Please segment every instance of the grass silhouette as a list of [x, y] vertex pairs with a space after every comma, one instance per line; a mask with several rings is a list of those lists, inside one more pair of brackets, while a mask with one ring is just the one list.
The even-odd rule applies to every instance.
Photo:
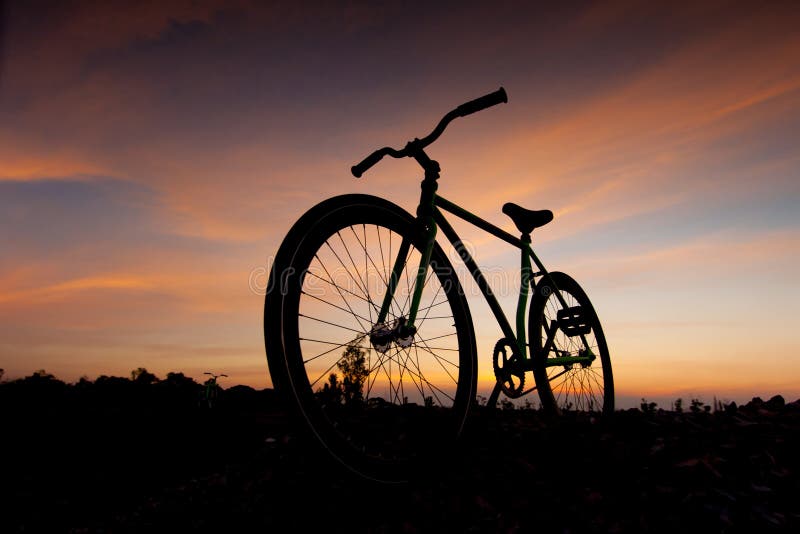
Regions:
[[[334, 466], [285, 414], [274, 391], [238, 386], [223, 388], [214, 410], [196, 401], [204, 386], [177, 372], [162, 380], [139, 381], [115, 376], [67, 384], [42, 370], [26, 378], [0, 383], [3, 473], [0, 494], [6, 531], [143, 532], [260, 531], [290, 526], [296, 529], [357, 532], [431, 531], [596, 531], [642, 532], [689, 531], [797, 531], [800, 520], [799, 489], [800, 401], [785, 403], [781, 397], [708, 409], [663, 410], [643, 401], [643, 409], [618, 410], [612, 418], [599, 419], [573, 412], [555, 420], [534, 409], [489, 410], [478, 405], [450, 465], [408, 485], [371, 487]], [[309, 513], [293, 513], [300, 502]]]

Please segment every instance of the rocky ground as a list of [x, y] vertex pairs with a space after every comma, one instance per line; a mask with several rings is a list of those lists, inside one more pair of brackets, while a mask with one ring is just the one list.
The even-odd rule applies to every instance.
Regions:
[[532, 410], [477, 410], [471, 417], [467, 434], [453, 454], [453, 462], [414, 482], [402, 485], [374, 484], [349, 475], [292, 426], [271, 391], [228, 390], [212, 410], [174, 395], [98, 396], [97, 392], [22, 392], [4, 386], [0, 388], [0, 414], [3, 422], [1, 498], [3, 532], [257, 532], [280, 531], [417, 532], [739, 532], [800, 531], [800, 401], [787, 404], [778, 398], [712, 412], [622, 411], [602, 420], [572, 413], [553, 421]]

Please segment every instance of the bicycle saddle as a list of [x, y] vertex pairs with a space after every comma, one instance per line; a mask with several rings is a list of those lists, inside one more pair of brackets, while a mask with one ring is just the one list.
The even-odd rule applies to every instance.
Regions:
[[549, 210], [528, 210], [520, 206], [513, 203], [505, 203], [501, 211], [510, 217], [520, 232], [524, 234], [528, 234], [534, 229], [545, 225], [553, 220], [553, 213]]

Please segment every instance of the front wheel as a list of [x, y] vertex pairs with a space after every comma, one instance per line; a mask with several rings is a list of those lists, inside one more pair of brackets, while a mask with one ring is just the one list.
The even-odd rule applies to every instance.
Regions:
[[529, 317], [529, 332], [534, 376], [543, 409], [551, 413], [558, 414], [565, 410], [589, 412], [614, 413], [614, 387], [609, 353], [605, 337], [597, 315], [586, 294], [574, 279], [561, 272], [552, 272], [542, 278], [536, 286]]
[[[286, 236], [273, 265], [265, 310], [265, 332], [268, 363], [274, 383], [298, 410], [315, 437], [338, 460], [361, 475], [383, 481], [404, 480], [432, 458], [447, 457], [454, 438], [460, 433], [476, 390], [476, 359], [474, 333], [466, 299], [454, 269], [438, 244], [433, 249], [415, 324], [416, 334], [400, 335], [409, 314], [424, 238], [415, 219], [399, 207], [380, 198], [363, 195], [345, 195], [322, 202], [303, 216]], [[394, 293], [385, 318], [378, 320], [394, 266], [399, 266]]]

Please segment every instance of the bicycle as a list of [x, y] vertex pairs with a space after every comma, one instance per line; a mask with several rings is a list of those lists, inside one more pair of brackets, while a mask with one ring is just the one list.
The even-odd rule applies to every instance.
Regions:
[[220, 387], [217, 383], [217, 378], [222, 377], [226, 377], [229, 375], [223, 374], [217, 375], [210, 372], [204, 372], [205, 375], [209, 375], [212, 377], [204, 382], [205, 387], [203, 394], [203, 399], [202, 399], [209, 409], [213, 408], [219, 396]]
[[[477, 350], [472, 319], [462, 286], [436, 235], [439, 229], [467, 268], [487, 302], [504, 336], [494, 345], [493, 364], [496, 381], [492, 403], [501, 392], [512, 399], [537, 390], [543, 410], [555, 414], [568, 409], [608, 414], [614, 411], [613, 379], [607, 344], [595, 309], [577, 282], [562, 272], [549, 272], [532, 250], [531, 232], [554, 219], [550, 210], [532, 211], [509, 202], [502, 207], [521, 234], [518, 238], [437, 194], [440, 166], [424, 150], [442, 134], [450, 121], [508, 101], [502, 86], [499, 90], [466, 103], [446, 114], [428, 136], [410, 141], [401, 149], [381, 148], [350, 169], [356, 179], [387, 155], [395, 158], [412, 157], [425, 171], [416, 217], [385, 199], [358, 193], [327, 198], [302, 215], [284, 238], [271, 267], [264, 317], [266, 355], [274, 385], [300, 413], [310, 431], [333, 456], [364, 477], [389, 481], [407, 479], [416, 468], [444, 458], [462, 431], [476, 393]], [[454, 215], [520, 250], [520, 284], [515, 329], [511, 326], [480, 268], [443, 213]], [[531, 371], [535, 386], [525, 390], [525, 374]]]

